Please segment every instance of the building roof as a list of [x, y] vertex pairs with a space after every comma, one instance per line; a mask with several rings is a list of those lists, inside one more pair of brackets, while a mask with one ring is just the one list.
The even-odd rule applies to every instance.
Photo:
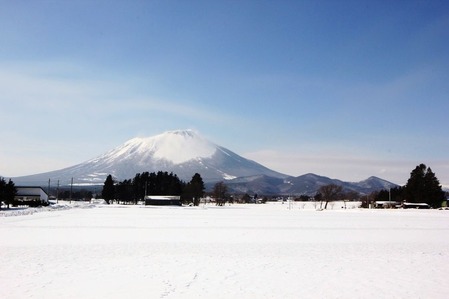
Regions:
[[[42, 191], [45, 195], [47, 195], [48, 196], [44, 189], [42, 187], [38, 186], [18, 186], [16, 187], [17, 191], [17, 196], [26, 195], [31, 195], [40, 196]], [[38, 193], [29, 193], [34, 189], [39, 189]]]
[[163, 195], [149, 195], [145, 196], [145, 199], [162, 200], [179, 200], [180, 198], [180, 196]]

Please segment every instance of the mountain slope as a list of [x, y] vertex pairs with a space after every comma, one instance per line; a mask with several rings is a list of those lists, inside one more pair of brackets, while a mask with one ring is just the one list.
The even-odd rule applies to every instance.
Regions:
[[59, 180], [62, 185], [68, 185], [73, 177], [74, 184], [102, 184], [109, 173], [117, 179], [122, 180], [132, 178], [137, 174], [145, 171], [152, 172], [163, 171], [172, 172], [185, 181], [189, 181], [195, 173], [200, 173], [205, 182], [227, 180], [238, 177], [264, 174], [271, 177], [284, 178], [288, 176], [269, 169], [253, 161], [246, 159], [223, 147], [217, 145], [205, 139], [193, 131], [189, 130], [181, 130], [166, 132], [157, 136], [142, 138], [133, 138], [122, 145], [98, 157], [77, 165], [60, 170], [28, 176], [15, 178], [14, 181], [22, 184], [42, 185], [50, 179], [54, 182]]

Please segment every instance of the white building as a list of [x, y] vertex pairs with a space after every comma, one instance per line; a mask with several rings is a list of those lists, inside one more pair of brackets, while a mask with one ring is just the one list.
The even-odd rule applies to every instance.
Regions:
[[17, 193], [15, 197], [15, 200], [22, 201], [39, 201], [43, 202], [48, 203], [48, 196], [46, 192], [40, 187], [30, 186], [17, 186], [16, 189], [17, 189]]

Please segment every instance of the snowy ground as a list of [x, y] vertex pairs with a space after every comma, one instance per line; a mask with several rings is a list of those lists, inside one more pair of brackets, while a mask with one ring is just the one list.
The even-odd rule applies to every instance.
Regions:
[[329, 211], [318, 211], [298, 203], [292, 204], [271, 203], [264, 205], [237, 205], [222, 207], [167, 207], [80, 205], [46, 209], [12, 217], [10, 212], [0, 212], [0, 298], [449, 298], [449, 211], [427, 210], [383, 210], [337, 209]]

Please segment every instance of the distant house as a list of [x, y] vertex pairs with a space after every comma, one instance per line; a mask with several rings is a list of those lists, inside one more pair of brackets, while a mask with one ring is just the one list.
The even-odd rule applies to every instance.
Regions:
[[41, 187], [31, 186], [16, 186], [17, 193], [14, 200], [14, 205], [25, 205], [32, 206], [47, 205], [49, 197], [45, 191]]
[[404, 202], [402, 205], [403, 208], [406, 209], [430, 209], [430, 206], [426, 203], [410, 203]]
[[156, 206], [170, 205], [181, 206], [180, 196], [166, 196], [152, 195], [148, 195], [150, 196], [145, 196], [145, 205], [158, 205]]
[[392, 201], [375, 201], [374, 204], [374, 208], [395, 208], [399, 206], [400, 204], [400, 202]]

